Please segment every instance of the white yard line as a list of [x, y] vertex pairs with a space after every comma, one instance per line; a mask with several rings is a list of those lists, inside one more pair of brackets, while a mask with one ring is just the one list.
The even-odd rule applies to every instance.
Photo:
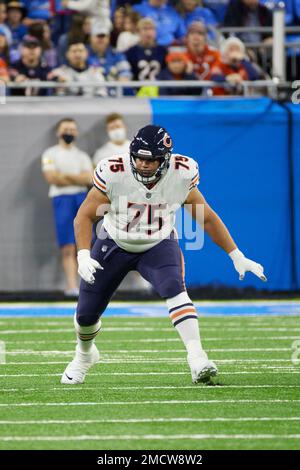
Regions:
[[88, 435], [66, 436], [1, 436], [1, 441], [5, 442], [12, 441], [28, 442], [29, 441], [103, 441], [138, 440], [164, 440], [168, 441], [177, 440], [194, 440], [225, 439], [229, 440], [236, 439], [256, 440], [265, 439], [273, 439], [277, 440], [282, 439], [300, 439], [300, 434], [192, 434], [179, 434], [175, 435], [165, 434], [131, 435], [126, 435], [122, 434], [120, 435]]
[[[56, 329], [52, 329], [28, 329], [4, 330], [0, 330], [0, 335], [17, 334], [19, 335], [24, 334], [38, 334], [61, 333], [74, 333], [74, 328], [62, 328]], [[288, 331], [292, 332], [299, 331], [300, 333], [300, 328], [292, 326], [290, 327], [249, 327], [246, 325], [242, 327], [236, 327], [228, 328], [224, 325], [220, 325], [223, 333], [228, 332], [245, 331], [245, 328], [247, 328], [247, 332], [252, 331], [276, 331], [283, 332]], [[137, 328], [133, 327], [108, 327], [103, 329], [102, 333], [109, 332], [134, 332], [138, 331], [145, 332], [168, 332], [173, 334], [172, 328], [146, 327]], [[202, 331], [209, 332], [215, 331], [220, 332], [219, 328], [211, 327], [204, 327]], [[244, 339], [247, 339], [246, 335]]]
[[68, 425], [73, 424], [99, 424], [104, 423], [108, 424], [135, 423], [176, 423], [185, 422], [189, 423], [214, 422], [269, 422], [276, 421], [274, 422], [287, 421], [300, 421], [300, 416], [295, 417], [250, 417], [228, 418], [219, 417], [211, 418], [155, 418], [133, 419], [125, 418], [127, 419], [97, 419], [77, 420], [75, 419], [65, 420], [0, 420], [0, 425], [27, 425], [64, 424]]
[[[38, 387], [32, 388], [1, 388], [1, 392], [31, 392], [48, 393], [52, 391], [73, 391], [77, 392], [88, 391], [97, 391], [95, 386], [81, 386], [77, 385], [76, 387], [69, 386], [65, 387], [62, 386], [58, 387], [47, 387], [47, 389], [42, 389]], [[123, 390], [121, 391], [140, 390], [192, 390], [197, 391], [198, 387], [194, 385], [186, 386], [175, 386], [169, 385], [171, 386], [102, 386], [101, 390]], [[221, 390], [232, 389], [279, 389], [295, 389], [300, 388], [300, 385], [278, 385], [280, 384], [272, 385], [216, 385], [212, 387], [205, 387], [205, 391], [213, 391], [217, 389], [223, 389]]]
[[[156, 376], [164, 375], [162, 376], [177, 375], [190, 375], [189, 371], [171, 372], [154, 372], [150, 371], [144, 372], [101, 372], [97, 373], [89, 372], [88, 375], [91, 376], [96, 376], [100, 378], [103, 376], [147, 376], [151, 375]], [[275, 370], [268, 370], [268, 369], [261, 371], [251, 371], [247, 370], [245, 371], [241, 370], [237, 371], [225, 371], [220, 372], [220, 376], [227, 375], [264, 375], [268, 374], [277, 375], [287, 374], [292, 375], [296, 375], [300, 374], [300, 369], [282, 370], [281, 369], [279, 373], [276, 367]], [[58, 373], [52, 373], [40, 372], [42, 373], [31, 374], [33, 373], [28, 374], [24, 373], [12, 374], [8, 373], [4, 374], [0, 374], [0, 378], [17, 377], [15, 378], [24, 377], [61, 377], [62, 372]], [[65, 361], [60, 363], [65, 364]]]
[[271, 404], [280, 403], [300, 403], [300, 399], [225, 399], [221, 400], [213, 399], [211, 400], [157, 400], [135, 401], [112, 401], [104, 402], [106, 401], [88, 402], [41, 402], [7, 403], [0, 403], [0, 408], [9, 407], [34, 407], [43, 406], [47, 407], [76, 406], [134, 406], [142, 405], [140, 406], [149, 405], [166, 405], [164, 404], [173, 405], [182, 404], [186, 405], [203, 404], [232, 403], [247, 404], [256, 403], [254, 404], [265, 403]]
[[[299, 335], [283, 336], [271, 336], [239, 337], [223, 338], [222, 336], [216, 337], [205, 337], [202, 341], [208, 342], [213, 341], [217, 341], [221, 343], [225, 341], [233, 342], [236, 341], [241, 341], [245, 342], [252, 341], [258, 341], [260, 340], [264, 342], [269, 341], [278, 341], [300, 339], [300, 333]], [[152, 339], [147, 338], [143, 339], [114, 339], [107, 339], [100, 334], [98, 342], [99, 345], [115, 343], [115, 344], [126, 343], [164, 343], [169, 342], [181, 344], [181, 340], [178, 338]], [[16, 339], [14, 340], [5, 340], [6, 344], [41, 344], [76, 344], [76, 339], [72, 340], [31, 340], [24, 340]]]
[[[138, 354], [151, 354], [174, 353], [185, 353], [185, 349], [181, 348], [179, 349], [101, 349], [101, 353], [105, 355], [117, 353], [120, 354], [136, 353], [138, 358]], [[74, 354], [74, 350], [33, 350], [26, 349], [22, 350], [18, 350], [6, 351], [7, 355], [66, 355]], [[250, 351], [259, 352], [276, 352], [287, 351], [291, 352], [293, 349], [285, 347], [283, 348], [207, 348], [206, 350], [209, 352], [252, 352]]]
[[[155, 364], [159, 363], [160, 365], [169, 364], [184, 365], [186, 364], [186, 360], [182, 358], [173, 359], [175, 358], [166, 358], [153, 359], [137, 358], [132, 359], [114, 358], [110, 359], [106, 358], [102, 358], [98, 364], [112, 365], [119, 364]], [[216, 359], [217, 364], [235, 364], [241, 366], [245, 365], [245, 369], [249, 367], [245, 364], [257, 364], [261, 367], [266, 368], [263, 364], [272, 363], [285, 363], [290, 364], [284, 367], [285, 368], [289, 367], [292, 370], [296, 370], [295, 365], [293, 365], [290, 359]], [[0, 369], [6, 366], [19, 365], [45, 365], [62, 364], [66, 364], [73, 355], [69, 354], [63, 361], [16, 361], [8, 362], [5, 364], [0, 364]]]

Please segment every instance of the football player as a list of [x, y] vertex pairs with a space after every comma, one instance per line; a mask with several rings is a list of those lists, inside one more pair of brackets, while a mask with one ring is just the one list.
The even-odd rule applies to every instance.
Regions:
[[[89, 368], [99, 360], [99, 353], [94, 340], [101, 327], [100, 319], [118, 285], [130, 270], [137, 270], [148, 281], [166, 302], [171, 320], [187, 351], [187, 359], [194, 383], [207, 381], [217, 374], [217, 367], [208, 357], [201, 344], [196, 309], [186, 290], [183, 275], [183, 259], [174, 227], [176, 209], [185, 203], [192, 215], [208, 234], [230, 257], [242, 280], [248, 270], [265, 282], [263, 267], [247, 258], [237, 247], [228, 230], [222, 221], [209, 205], [197, 187], [199, 176], [197, 163], [191, 158], [172, 153], [172, 140], [165, 128], [152, 125], [148, 125], [138, 131], [131, 143], [129, 154], [102, 160], [94, 171], [94, 186], [81, 206], [75, 219], [75, 230], [78, 252], [78, 271], [82, 279], [78, 303], [74, 321], [77, 338], [75, 357], [65, 370], [61, 380], [63, 384], [82, 384]], [[103, 212], [105, 212], [103, 225], [91, 251], [92, 225]], [[201, 205], [204, 210], [204, 221], [200, 211], [196, 209]]]

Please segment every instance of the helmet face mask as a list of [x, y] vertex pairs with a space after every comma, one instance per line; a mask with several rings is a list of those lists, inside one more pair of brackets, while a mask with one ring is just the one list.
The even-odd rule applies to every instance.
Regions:
[[[165, 174], [169, 166], [169, 162], [171, 154], [166, 155], [163, 157], [160, 156], [147, 159], [141, 156], [137, 155], [130, 154], [131, 169], [135, 178], [140, 182], [144, 184], [148, 184], [156, 182]], [[142, 175], [140, 171], [136, 168], [136, 158], [139, 158], [152, 161], [159, 160], [160, 164], [153, 174], [149, 176]]]
[[[168, 169], [172, 150], [172, 139], [164, 128], [158, 126], [148, 125], [138, 131], [138, 132], [132, 141], [130, 147], [130, 158], [131, 168], [134, 176], [140, 183], [147, 184], [154, 183], [164, 176]], [[158, 167], [151, 176], [146, 176], [142, 174], [140, 170], [137, 169], [136, 162], [136, 158], [140, 158], [142, 160], [148, 160], [152, 161], [159, 160], [160, 162]]]

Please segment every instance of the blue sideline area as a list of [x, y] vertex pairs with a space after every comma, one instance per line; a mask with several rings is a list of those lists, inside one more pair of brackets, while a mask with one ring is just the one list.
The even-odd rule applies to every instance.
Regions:
[[[186, 250], [184, 239], [181, 243], [186, 262], [186, 280], [188, 286], [205, 285], [224, 285], [236, 287], [252, 286], [256, 288], [274, 290], [293, 290], [300, 289], [300, 135], [299, 131], [300, 119], [300, 107], [296, 105], [289, 105], [294, 121], [293, 152], [293, 182], [291, 183], [288, 155], [288, 112], [277, 103], [267, 98], [238, 99], [202, 100], [172, 100], [160, 99], [151, 101], [154, 124], [165, 126], [173, 137], [175, 152], [190, 156], [198, 161], [200, 172], [200, 188], [207, 200], [223, 219], [232, 233], [240, 249], [249, 257], [265, 265], [268, 282], [263, 284], [252, 275], [247, 275], [241, 285], [228, 257], [206, 237], [203, 250], [195, 251]], [[296, 241], [295, 250], [291, 249], [292, 214], [291, 184], [295, 194], [294, 203], [294, 237]], [[297, 272], [293, 279], [292, 260], [296, 258]]]
[[[280, 315], [289, 316], [300, 315], [300, 301], [273, 302], [273, 301], [258, 302], [195, 302], [199, 316], [238, 316], [242, 315], [251, 316], [265, 316]], [[2, 304], [0, 307], [0, 318], [15, 317], [34, 317], [38, 318], [43, 317], [70, 317], [74, 315], [76, 304], [59, 304], [49, 305], [29, 304], [31, 305], [21, 304], [16, 305], [10, 304]], [[134, 304], [126, 303], [112, 303], [107, 309], [104, 315], [111, 317], [168, 317], [168, 312], [164, 304], [154, 303], [138, 303]]]

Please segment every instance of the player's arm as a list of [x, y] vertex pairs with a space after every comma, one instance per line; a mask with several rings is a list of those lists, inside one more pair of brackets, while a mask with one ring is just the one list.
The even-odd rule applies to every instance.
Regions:
[[238, 271], [241, 281], [243, 279], [246, 271], [251, 271], [262, 280], [266, 282], [266, 278], [263, 273], [263, 266], [245, 257], [243, 253], [238, 249], [229, 231], [223, 221], [209, 205], [202, 194], [197, 188], [193, 188], [190, 192], [185, 202], [185, 208], [190, 212], [192, 217], [201, 225], [215, 243], [223, 249], [231, 258], [234, 264], [235, 269]]
[[93, 284], [95, 280], [93, 275], [96, 271], [96, 269], [103, 269], [99, 263], [90, 256], [90, 252], [92, 237], [92, 231], [93, 223], [97, 221], [109, 209], [110, 201], [107, 195], [94, 187], [91, 189], [86, 198], [80, 207], [74, 221], [74, 225], [75, 235], [78, 253], [77, 257], [78, 263], [78, 272], [82, 279], [91, 284]]

